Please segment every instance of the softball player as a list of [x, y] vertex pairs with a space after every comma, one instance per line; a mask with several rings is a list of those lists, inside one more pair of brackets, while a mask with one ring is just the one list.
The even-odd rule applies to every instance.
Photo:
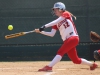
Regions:
[[[69, 58], [74, 62], [72, 63], [78, 64], [82, 64], [90, 66], [90, 70], [95, 70], [93, 69], [97, 68], [97, 64], [95, 63], [89, 62], [88, 60], [81, 58], [78, 57], [76, 47], [78, 45], [79, 41], [79, 37], [74, 23], [72, 19], [72, 17], [76, 18], [74, 15], [67, 11], [66, 12], [66, 8], [65, 5], [61, 2], [57, 2], [56, 4], [55, 2], [53, 9], [52, 9], [55, 15], [58, 16], [58, 19], [55, 20], [43, 26], [38, 29], [35, 29], [35, 32], [43, 34], [48, 36], [52, 36], [52, 38], [55, 34], [57, 30], [59, 30], [61, 37], [63, 41], [63, 45], [61, 47], [58, 51], [56, 56], [54, 58], [50, 63], [50, 64], [38, 70], [39, 71], [52, 71], [52, 67], [61, 60], [64, 54], [67, 54]], [[47, 32], [43, 31], [45, 28], [49, 28], [47, 27], [52, 27], [52, 28], [51, 32]]]

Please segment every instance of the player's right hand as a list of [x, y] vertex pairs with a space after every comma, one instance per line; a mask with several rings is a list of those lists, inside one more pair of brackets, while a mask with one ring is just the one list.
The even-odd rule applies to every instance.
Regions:
[[40, 33], [40, 30], [39, 29], [35, 29], [36, 34], [37, 33]]

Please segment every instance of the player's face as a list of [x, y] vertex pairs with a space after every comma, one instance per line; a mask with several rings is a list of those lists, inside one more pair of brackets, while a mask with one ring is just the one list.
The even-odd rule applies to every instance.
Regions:
[[62, 12], [58, 10], [60, 9], [56, 8], [54, 9], [53, 10], [54, 14], [59, 17], [60, 15], [61, 17]]

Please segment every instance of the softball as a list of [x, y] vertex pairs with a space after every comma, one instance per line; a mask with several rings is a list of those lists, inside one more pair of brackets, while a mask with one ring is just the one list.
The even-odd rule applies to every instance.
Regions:
[[13, 25], [8, 25], [8, 30], [13, 30]]

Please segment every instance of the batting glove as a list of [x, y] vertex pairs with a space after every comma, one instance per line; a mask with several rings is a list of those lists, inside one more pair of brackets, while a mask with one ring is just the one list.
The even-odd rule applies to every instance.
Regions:
[[45, 28], [45, 26], [43, 26], [39, 28], [39, 30], [40, 32], [44, 30]]

